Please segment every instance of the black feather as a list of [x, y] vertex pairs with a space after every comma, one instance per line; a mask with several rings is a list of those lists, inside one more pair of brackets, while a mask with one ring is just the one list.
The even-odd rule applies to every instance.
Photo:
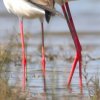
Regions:
[[51, 16], [52, 13], [46, 10], [45, 11], [45, 16], [47, 23], [49, 23]]

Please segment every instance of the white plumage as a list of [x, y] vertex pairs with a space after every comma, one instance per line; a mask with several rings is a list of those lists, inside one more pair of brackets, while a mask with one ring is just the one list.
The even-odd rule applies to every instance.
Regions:
[[13, 13], [18, 16], [28, 18], [39, 18], [44, 16], [45, 15], [45, 11], [42, 9], [38, 7], [33, 4], [30, 4], [32, 3], [25, 1], [27, 0], [3, 0], [5, 5], [5, 6], [10, 13]]

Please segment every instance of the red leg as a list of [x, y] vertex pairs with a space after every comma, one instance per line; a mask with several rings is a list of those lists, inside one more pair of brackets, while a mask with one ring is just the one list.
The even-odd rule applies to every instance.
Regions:
[[44, 84], [44, 91], [46, 91], [46, 84], [45, 75], [46, 73], [45, 69], [46, 71], [45, 64], [46, 66], [45, 56], [44, 43], [44, 31], [43, 22], [41, 22], [42, 35], [42, 62], [41, 60], [42, 64], [42, 70], [43, 76], [44, 80], [43, 78]]
[[77, 42], [79, 50], [80, 52], [82, 49], [77, 33], [74, 25], [74, 24], [70, 10], [70, 9], [67, 1], [65, 4], [67, 13], [68, 13], [69, 20], [71, 24], [74, 35], [73, 33], [72, 37], [75, 38], [75, 39], [76, 40], [72, 39]]
[[72, 69], [71, 69], [68, 79], [68, 83], [67, 84], [69, 88], [70, 86], [70, 82], [71, 84], [72, 77], [74, 73], [74, 71], [76, 67], [78, 60], [78, 56], [76, 55], [74, 59], [74, 61], [72, 65]]
[[70, 11], [69, 6], [67, 1], [66, 4], [66, 9], [68, 13], [70, 22], [71, 22], [73, 30], [74, 38], [74, 40], [75, 38], [74, 43], [76, 39], [77, 44], [77, 48], [76, 46], [78, 56], [76, 57], [78, 57], [79, 65], [79, 70], [80, 84], [80, 88], [82, 91], [82, 53], [81, 55], [82, 48], [79, 40], [77, 34], [74, 24]]
[[22, 46], [22, 59], [23, 73], [23, 77], [22, 81], [23, 79], [22, 86], [24, 91], [25, 91], [26, 83], [26, 61], [25, 48], [24, 39], [23, 26], [23, 20], [20, 20], [20, 34]]
[[[81, 82], [82, 84], [82, 78], [81, 67], [81, 63], [80, 63], [82, 58], [81, 57], [81, 46], [76, 32], [73, 21], [71, 15], [70, 10], [68, 4], [68, 3], [65, 4], [67, 5], [62, 5], [62, 9], [68, 24], [71, 34], [75, 44], [76, 50], [76, 55], [73, 63], [72, 68], [69, 75], [68, 80], [68, 86], [70, 86], [70, 85], [74, 71], [76, 67], [77, 62], [79, 61], [80, 64], [79, 65], [80, 81], [81, 86], [82, 86]], [[65, 7], [66, 6], [66, 9]]]

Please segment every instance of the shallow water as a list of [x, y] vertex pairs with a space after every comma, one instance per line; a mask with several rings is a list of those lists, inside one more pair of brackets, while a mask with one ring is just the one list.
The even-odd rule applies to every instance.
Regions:
[[[46, 59], [46, 91], [48, 100], [54, 100], [53, 98], [55, 98], [55, 100], [60, 100], [62, 98], [67, 96], [76, 95], [80, 93], [79, 84], [79, 77], [78, 64], [73, 76], [71, 88], [73, 90], [69, 91], [66, 87], [66, 84], [67, 80], [71, 67], [73, 60], [73, 58], [75, 54], [75, 50], [73, 42], [70, 35], [68, 34], [60, 34], [56, 35], [52, 34], [47, 34], [49, 35], [45, 35]], [[27, 48], [27, 55], [30, 60], [27, 64], [27, 90], [32, 93], [32, 97], [33, 96], [43, 95], [44, 91], [43, 80], [41, 69], [41, 51], [40, 47], [41, 43], [41, 39], [40, 35], [35, 35], [35, 37], [32, 33], [33, 36], [32, 36], [27, 39], [26, 39], [28, 47]], [[83, 47], [82, 56], [83, 54], [83, 75], [84, 73], [84, 65], [87, 60], [88, 62], [88, 63], [86, 67], [86, 70], [88, 74], [88, 79], [97, 73], [97, 72], [100, 73], [100, 69], [99, 71], [100, 65], [100, 51], [99, 53], [100, 47], [100, 34], [96, 33], [97, 34], [89, 33], [81, 33], [79, 36], [81, 43]], [[15, 85], [17, 81], [17, 86], [22, 86], [22, 69], [21, 65], [17, 66], [16, 66], [12, 64], [9, 69], [9, 77], [10, 79], [9, 84], [14, 85]], [[83, 91], [84, 95], [88, 95], [88, 92], [86, 86], [86, 82], [83, 76]], [[88, 57], [88, 55], [93, 58], [95, 59], [93, 60]], [[5, 37], [6, 39], [8, 38], [6, 37]]]

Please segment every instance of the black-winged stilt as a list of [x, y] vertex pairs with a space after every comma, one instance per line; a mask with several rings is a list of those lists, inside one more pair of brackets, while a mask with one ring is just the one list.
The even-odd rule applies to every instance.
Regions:
[[[22, 87], [23, 85], [23, 90], [25, 90], [26, 84], [26, 63], [27, 63], [25, 51], [24, 39], [23, 26], [23, 18], [30, 18], [28, 19], [35, 18], [39, 18], [41, 23], [42, 35], [42, 69], [44, 80], [44, 85], [45, 83], [45, 60], [44, 45], [44, 35], [43, 20], [45, 16], [47, 22], [49, 22], [50, 18], [51, 15], [55, 15], [55, 14], [59, 15], [59, 13], [53, 9], [53, 1], [51, 0], [52, 1], [46, 0], [3, 0], [4, 4], [8, 11], [9, 12], [14, 14], [18, 16], [20, 20], [19, 19], [20, 25], [20, 29], [22, 46], [22, 64], [24, 72], [23, 73], [23, 82]], [[44, 89], [45, 91], [45, 88]]]

